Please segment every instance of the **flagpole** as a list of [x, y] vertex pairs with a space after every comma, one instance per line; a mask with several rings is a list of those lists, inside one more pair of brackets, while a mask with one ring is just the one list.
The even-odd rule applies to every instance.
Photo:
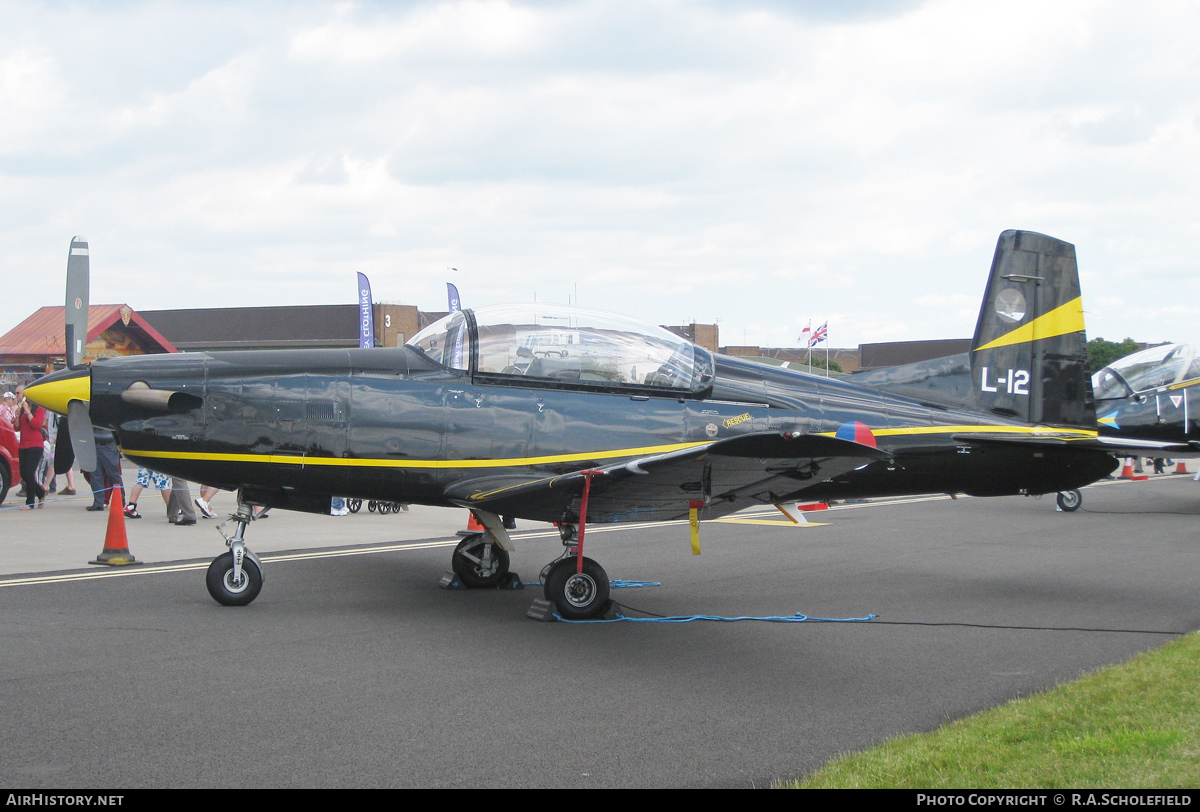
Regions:
[[811, 332], [811, 317], [809, 323], [809, 334], [807, 338], [808, 369], [808, 373], [812, 374], [811, 358], [812, 354], [812, 348], [813, 344], [812, 339], [813, 335]]

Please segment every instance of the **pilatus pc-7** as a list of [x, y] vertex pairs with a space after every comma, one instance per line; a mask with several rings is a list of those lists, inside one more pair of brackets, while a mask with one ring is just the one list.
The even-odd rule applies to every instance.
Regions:
[[[581, 553], [586, 524], [716, 517], [761, 504], [930, 493], [993, 495], [1052, 493], [1082, 487], [1115, 468], [1111, 444], [1097, 436], [1074, 246], [1040, 234], [1008, 230], [999, 239], [970, 359], [971, 383], [959, 407], [711, 353], [660, 328], [609, 313], [540, 304], [492, 306], [452, 313], [397, 348], [190, 353], [101, 359], [81, 366], [78, 322], [68, 329], [68, 367], [27, 387], [30, 399], [70, 416], [73, 437], [85, 437], [87, 422], [112, 429], [129, 460], [170, 475], [239, 492], [235, 531], [208, 571], [208, 589], [221, 604], [248, 604], [262, 588], [262, 564], [245, 545], [253, 505], [328, 514], [331, 496], [469, 508], [486, 529], [463, 540], [452, 555], [452, 566], [466, 586], [491, 587], [507, 579], [512, 543], [501, 516], [559, 523], [567, 553], [544, 572], [546, 597], [565, 618], [588, 618], [604, 611], [610, 584], [601, 566]], [[87, 243], [74, 240], [69, 261], [68, 319], [86, 316]]]

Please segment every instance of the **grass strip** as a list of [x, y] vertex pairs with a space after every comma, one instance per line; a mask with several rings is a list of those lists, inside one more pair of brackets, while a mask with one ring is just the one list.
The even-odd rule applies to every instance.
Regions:
[[1177, 788], [1200, 788], [1200, 633], [1194, 633], [1128, 661], [1087, 674], [1080, 679], [952, 723], [932, 732], [900, 737], [863, 752], [841, 756], [802, 780], [776, 784], [786, 788]]

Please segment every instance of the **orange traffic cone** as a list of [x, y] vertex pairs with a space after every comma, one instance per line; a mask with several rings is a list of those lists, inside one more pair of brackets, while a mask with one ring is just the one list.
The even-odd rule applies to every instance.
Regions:
[[103, 552], [96, 559], [87, 563], [93, 564], [115, 566], [135, 565], [142, 564], [129, 552], [125, 523], [123, 490], [114, 487], [111, 500]]
[[469, 511], [468, 525], [466, 531], [457, 531], [457, 535], [462, 536], [467, 536], [485, 532], [485, 528], [478, 520], [473, 511]]
[[1175, 473], [1178, 474], [1185, 474], [1189, 473], [1186, 466], [1185, 462], [1181, 460], [1177, 461]]
[[1131, 460], [1129, 458], [1125, 458], [1125, 463], [1121, 470], [1120, 479], [1131, 479], [1133, 475], [1133, 468]]

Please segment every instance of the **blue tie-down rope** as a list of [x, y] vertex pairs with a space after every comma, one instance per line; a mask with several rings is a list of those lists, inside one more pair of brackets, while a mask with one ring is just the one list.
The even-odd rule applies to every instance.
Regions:
[[[614, 619], [568, 620], [555, 613], [554, 618], [569, 623], [607, 623], [624, 622], [647, 623], [686, 623], [696, 621], [730, 622], [747, 621], [790, 623], [812, 622], [833, 623], [867, 622], [878, 617], [874, 613], [863, 617], [841, 618], [829, 618], [811, 617], [798, 612], [792, 616], [767, 616], [757, 617], [749, 616], [729, 617], [709, 615], [634, 618], [617, 613]], [[610, 581], [610, 588], [636, 588], [654, 586], [661, 586], [661, 582], [615, 579]], [[544, 586], [540, 581], [525, 586]]]
[[[635, 588], [661, 586], [661, 582], [617, 579], [610, 581], [610, 588]], [[522, 586], [529, 587], [534, 587], [545, 586], [542, 581], [525, 583]]]
[[732, 622], [745, 621], [752, 621], [786, 623], [797, 623], [810, 622], [833, 623], [867, 622], [877, 617], [873, 614], [857, 618], [826, 618], [810, 617], [798, 612], [792, 616], [770, 616], [754, 617], [750, 616], [728, 617], [709, 615], [633, 618], [617, 613], [617, 617], [610, 619], [578, 620], [569, 620], [555, 614], [558, 620], [569, 623], [610, 623], [623, 622], [646, 623], [686, 623], [694, 621]]

